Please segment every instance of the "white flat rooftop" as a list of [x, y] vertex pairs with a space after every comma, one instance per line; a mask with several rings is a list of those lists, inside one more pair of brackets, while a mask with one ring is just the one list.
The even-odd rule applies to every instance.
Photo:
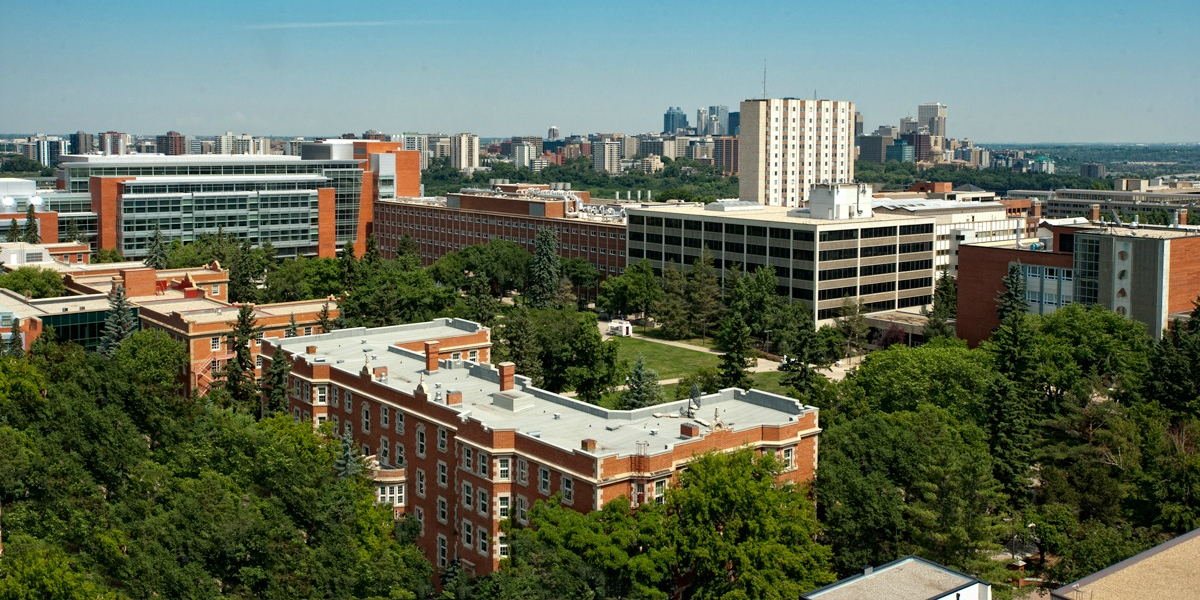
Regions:
[[639, 208], [626, 208], [628, 214], [640, 213], [646, 215], [663, 215], [717, 219], [724, 221], [738, 221], [787, 224], [822, 225], [834, 227], [839, 225], [852, 223], [857, 225], [886, 222], [930, 222], [934, 218], [915, 215], [882, 215], [864, 218], [838, 219], [827, 219], [793, 216], [788, 213], [799, 209], [791, 207], [773, 206], [744, 206], [739, 202], [731, 211], [722, 211], [707, 209], [703, 206], [685, 206], [665, 204], [660, 206], [646, 205]]
[[[597, 440], [594, 456], [637, 454], [639, 441], [647, 443], [649, 455], [665, 452], [686, 439], [680, 436], [680, 424], [700, 421], [704, 432], [718, 414], [726, 429], [736, 432], [767, 426], [785, 425], [816, 409], [790, 398], [756, 390], [728, 389], [702, 397], [695, 420], [684, 415], [690, 401], [684, 400], [632, 411], [611, 410], [533, 387], [528, 379], [518, 374], [512, 390], [500, 392], [498, 371], [493, 366], [465, 361], [441, 361], [438, 370], [426, 374], [424, 354], [396, 347], [396, 343], [432, 340], [469, 333], [473, 323], [454, 319], [441, 319], [432, 322], [383, 328], [338, 330], [329, 334], [272, 340], [286, 350], [314, 364], [329, 364], [333, 369], [357, 376], [369, 359], [370, 368], [387, 367], [387, 379], [375, 382], [411, 396], [424, 377], [430, 401], [444, 403], [446, 391], [462, 392], [462, 405], [450, 406], [465, 420], [474, 420], [493, 430], [514, 430], [570, 452], [579, 450], [583, 439]], [[307, 346], [316, 346], [316, 354], [306, 354]]]

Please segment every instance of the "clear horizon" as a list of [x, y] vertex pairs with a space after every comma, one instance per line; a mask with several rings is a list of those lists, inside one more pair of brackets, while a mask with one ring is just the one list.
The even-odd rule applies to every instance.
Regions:
[[742, 99], [762, 96], [763, 60], [767, 59], [767, 95], [851, 100], [863, 114], [866, 132], [915, 114], [918, 103], [937, 101], [949, 105], [948, 135], [994, 144], [1200, 143], [1200, 71], [1195, 66], [1188, 25], [1200, 16], [1200, 3], [1162, 1], [1133, 4], [1110, 2], [1011, 3], [1003, 6], [934, 2], [917, 11], [903, 4], [859, 1], [836, 5], [765, 2], [739, 7], [715, 2], [527, 5], [366, 3], [331, 15], [328, 4], [302, 0], [285, 8], [223, 1], [196, 5], [137, 1], [115, 5], [67, 0], [50, 6], [25, 3], [7, 8], [0, 35], [15, 41], [45, 29], [33, 43], [11, 45], [0, 85], [0, 131], [53, 133], [119, 131], [147, 136], [175, 130], [192, 137], [230, 132], [270, 136], [412, 131], [471, 132], [487, 138], [543, 134], [554, 124], [565, 134], [659, 132], [666, 108], [680, 105], [694, 122], [696, 107], [723, 104], [734, 110]]

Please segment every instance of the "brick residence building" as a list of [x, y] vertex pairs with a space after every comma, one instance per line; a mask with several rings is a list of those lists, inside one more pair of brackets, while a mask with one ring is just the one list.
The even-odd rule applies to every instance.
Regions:
[[[701, 397], [696, 405], [689, 399], [632, 411], [611, 410], [535, 388], [528, 378], [516, 375], [512, 363], [484, 364], [491, 332], [475, 323], [454, 319], [384, 328], [340, 330], [324, 335], [266, 341], [264, 355], [278, 353], [292, 362], [290, 386], [293, 417], [318, 424], [331, 420], [336, 431], [351, 431], [355, 441], [378, 465], [375, 475], [379, 500], [393, 504], [396, 514], [411, 514], [420, 524], [419, 545], [438, 570], [458, 559], [467, 572], [481, 575], [496, 570], [508, 551], [499, 523], [509, 518], [525, 523], [532, 504], [560, 493], [564, 504], [581, 511], [597, 510], [606, 502], [625, 496], [633, 503], [661, 502], [679, 472], [696, 453], [747, 447], [777, 454], [787, 466], [782, 481], [811, 482], [817, 465], [818, 409], [763, 391], [728, 389]], [[469, 350], [478, 349], [479, 362], [469, 359]]]

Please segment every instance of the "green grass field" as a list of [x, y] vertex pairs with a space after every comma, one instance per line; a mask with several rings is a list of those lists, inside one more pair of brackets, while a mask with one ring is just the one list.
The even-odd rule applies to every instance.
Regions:
[[647, 365], [657, 372], [660, 380], [679, 378], [693, 373], [701, 367], [717, 367], [719, 360], [718, 355], [696, 351], [634, 338], [616, 338], [618, 345], [619, 359], [628, 362], [631, 366], [639, 354], [644, 356]]

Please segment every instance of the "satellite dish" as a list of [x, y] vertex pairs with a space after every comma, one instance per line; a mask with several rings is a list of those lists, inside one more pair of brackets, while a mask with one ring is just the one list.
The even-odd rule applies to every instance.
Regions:
[[15, 205], [15, 199], [7, 196], [0, 199], [0, 203], [4, 206], [10, 207]]
[[33, 206], [37, 207], [43, 205], [43, 199], [39, 196], [32, 196], [29, 201]]

